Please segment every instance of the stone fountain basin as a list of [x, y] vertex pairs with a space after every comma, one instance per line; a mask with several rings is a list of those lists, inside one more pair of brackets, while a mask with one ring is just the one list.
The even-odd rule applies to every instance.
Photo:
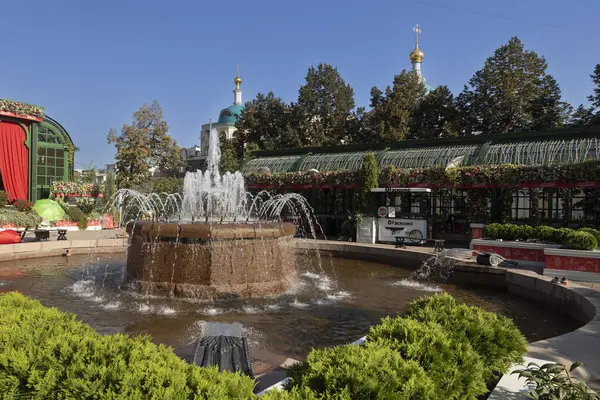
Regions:
[[164, 223], [152, 221], [136, 221], [128, 224], [126, 229], [131, 238], [127, 254], [126, 280], [137, 285], [142, 293], [156, 295], [198, 298], [202, 299], [263, 297], [282, 293], [288, 290], [295, 280], [295, 247], [291, 240], [296, 231], [295, 225], [291, 223], [248, 224], [180, 223]]

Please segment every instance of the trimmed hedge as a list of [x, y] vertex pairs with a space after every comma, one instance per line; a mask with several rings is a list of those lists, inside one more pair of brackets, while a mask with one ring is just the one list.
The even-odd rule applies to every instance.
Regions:
[[485, 382], [497, 375], [506, 373], [512, 364], [521, 362], [527, 350], [527, 342], [522, 334], [510, 319], [491, 312], [487, 312], [480, 308], [458, 303], [453, 297], [446, 293], [442, 293], [414, 301], [409, 305], [406, 316], [418, 321], [436, 323], [440, 324], [451, 338], [461, 343], [468, 342], [479, 355], [483, 363], [484, 369], [483, 373]]
[[[506, 240], [536, 240], [549, 243], [555, 243], [562, 244], [567, 248], [581, 250], [592, 250], [596, 249], [600, 240], [600, 231], [590, 228], [582, 228], [578, 230], [574, 230], [569, 228], [556, 228], [548, 226], [539, 226], [535, 228], [527, 225], [503, 224], [494, 223], [486, 225], [484, 237], [493, 240], [499, 239]], [[594, 240], [590, 240], [587, 235], [591, 235]]]
[[207, 369], [188, 364], [176, 356], [170, 348], [154, 344], [146, 337], [131, 338], [122, 334], [104, 336], [97, 333], [88, 325], [76, 320], [75, 316], [42, 306], [39, 302], [17, 293], [10, 293], [0, 296], [0, 392], [5, 398], [72, 399], [204, 399], [251, 398], [254, 382], [249, 378], [238, 374], [219, 373], [217, 369]]

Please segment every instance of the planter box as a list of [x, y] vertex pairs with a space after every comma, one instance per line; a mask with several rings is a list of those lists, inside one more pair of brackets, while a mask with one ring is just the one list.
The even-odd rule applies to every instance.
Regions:
[[573, 250], [549, 248], [545, 250], [546, 268], [551, 269], [580, 272], [600, 273], [600, 251], [596, 250], [592, 251]]
[[483, 237], [483, 232], [485, 225], [486, 224], [476, 223], [472, 223], [470, 224], [471, 232], [471, 238], [474, 239], [482, 239]]
[[548, 248], [557, 248], [561, 245], [531, 243], [507, 241], [501, 241], [477, 239], [473, 239], [471, 242], [471, 249], [481, 252], [488, 252], [498, 254], [508, 259], [530, 263], [543, 264], [546, 260], [544, 251]]

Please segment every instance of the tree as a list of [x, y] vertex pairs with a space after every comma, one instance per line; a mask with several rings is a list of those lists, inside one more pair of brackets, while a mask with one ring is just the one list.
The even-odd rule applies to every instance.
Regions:
[[588, 96], [588, 100], [591, 102], [591, 106], [588, 108], [581, 104], [572, 115], [571, 124], [575, 126], [588, 126], [596, 124], [600, 124], [600, 64], [597, 64], [593, 72], [590, 76], [595, 86], [592, 95]]
[[346, 125], [351, 116], [355, 105], [353, 88], [345, 82], [336, 68], [328, 64], [321, 63], [317, 67], [311, 66], [306, 76], [306, 82], [300, 89], [296, 107], [303, 131], [307, 138], [308, 143], [312, 146], [317, 146], [337, 144], [346, 139]]
[[572, 117], [570, 122], [572, 126], [579, 127], [591, 126], [594, 121], [594, 115], [593, 108], [587, 108], [581, 103], [578, 108], [573, 112]]
[[394, 77], [393, 87], [386, 87], [385, 92], [383, 92], [374, 86], [371, 90], [371, 107], [373, 108], [368, 118], [368, 131], [371, 141], [382, 141], [386, 142], [406, 139], [409, 135], [409, 129], [411, 125], [413, 115], [423, 99], [426, 93], [424, 84], [421, 79], [416, 73], [404, 71]]
[[453, 137], [458, 135], [458, 131], [456, 126], [458, 115], [454, 102], [454, 96], [447, 86], [439, 86], [427, 95], [420, 104], [414, 114], [411, 125], [410, 134], [410, 139], [429, 139]]
[[104, 186], [104, 191], [103, 196], [105, 201], [111, 201], [116, 191], [116, 175], [114, 171], [110, 170], [108, 170], [106, 176], [106, 180]]
[[220, 135], [221, 158], [220, 162], [219, 169], [221, 173], [226, 172], [234, 172], [239, 170], [240, 164], [237, 153], [236, 149], [236, 145], [233, 140], [228, 140], [223, 132]]
[[593, 94], [588, 97], [588, 99], [592, 104], [592, 108], [599, 109], [598, 111], [600, 114], [600, 64], [596, 64], [594, 71], [590, 76], [595, 86], [593, 90]]
[[237, 153], [241, 156], [247, 147], [251, 146], [266, 150], [272, 150], [282, 148], [297, 147], [301, 147], [304, 143], [294, 129], [295, 113], [292, 107], [279, 98], [274, 95], [272, 91], [266, 95], [258, 93], [255, 99], [246, 103], [245, 107], [239, 119], [236, 124], [238, 131], [236, 135]]
[[168, 125], [163, 119], [163, 113], [162, 108], [158, 102], [154, 101], [151, 105], [144, 104], [140, 109], [133, 114], [133, 120], [130, 125], [124, 124], [119, 136], [114, 128], [111, 128], [107, 138], [109, 143], [114, 144], [117, 151], [116, 157], [117, 186], [121, 188], [144, 187], [148, 186], [151, 175], [151, 168], [155, 168], [160, 171], [164, 171], [177, 167], [180, 162], [179, 149], [175, 141], [168, 134]]
[[556, 127], [562, 123], [563, 116], [560, 90], [554, 79], [546, 73], [547, 65], [546, 60], [532, 51], [525, 50], [523, 43], [517, 37], [513, 37], [507, 44], [498, 48], [493, 56], [487, 59], [483, 68], [475, 73], [459, 97], [458, 104], [460, 109], [470, 114], [461, 116], [463, 128], [472, 132], [485, 134], [545, 129]]

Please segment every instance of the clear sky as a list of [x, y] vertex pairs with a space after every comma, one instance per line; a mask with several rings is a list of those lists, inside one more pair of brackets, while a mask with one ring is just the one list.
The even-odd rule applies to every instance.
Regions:
[[390, 84], [394, 74], [410, 67], [408, 55], [414, 46], [413, 25], [418, 23], [422, 30], [420, 46], [424, 52], [423, 73], [431, 85], [447, 84], [455, 94], [494, 51], [516, 34], [527, 46], [547, 58], [550, 72], [559, 82], [565, 100], [575, 105], [585, 102], [592, 89], [590, 75], [596, 63], [600, 63], [600, 0], [505, 0], [501, 1], [439, 0], [341, 1], [337, 0], [263, 1], [102, 0], [20, 0], [2, 2], [0, 13], [2, 36], [0, 43], [0, 97], [43, 105], [47, 113], [66, 127], [80, 151], [76, 155], [77, 168], [91, 163], [101, 167], [113, 159], [114, 148], [106, 143], [106, 135], [110, 127], [120, 128], [143, 103], [158, 100], [163, 107], [170, 133], [183, 148], [197, 144], [201, 124], [218, 118], [219, 110], [232, 103], [236, 65], [240, 63], [245, 102], [259, 92], [272, 91], [287, 101], [295, 100], [309, 65], [325, 62], [335, 65], [354, 89], [357, 104], [368, 106], [370, 87]]

